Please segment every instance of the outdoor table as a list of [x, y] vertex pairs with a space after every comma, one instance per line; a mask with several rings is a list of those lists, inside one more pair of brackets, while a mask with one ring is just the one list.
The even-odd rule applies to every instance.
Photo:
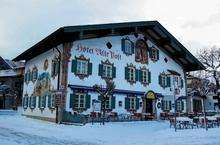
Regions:
[[[207, 116], [206, 119], [207, 126], [213, 128], [216, 124], [217, 126], [217, 118], [213, 116]], [[205, 120], [204, 115], [203, 117], [199, 117], [200, 121], [200, 122], [204, 127], [205, 123]]]

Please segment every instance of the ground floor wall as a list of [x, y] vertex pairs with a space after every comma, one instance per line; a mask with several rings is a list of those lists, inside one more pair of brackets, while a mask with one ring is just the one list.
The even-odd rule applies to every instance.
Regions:
[[[48, 96], [47, 95], [45, 99], [45, 103], [44, 107], [39, 107], [39, 105], [35, 105], [38, 104], [39, 104], [39, 97], [36, 97], [36, 101], [34, 106], [34, 108], [29, 101], [27, 104], [27, 107], [24, 102], [26, 100], [23, 100], [23, 110], [22, 115], [23, 115], [34, 118], [44, 120], [55, 122], [56, 118], [56, 108], [54, 107], [55, 108], [48, 107], [49, 105], [48, 106], [49, 101], [48, 100]], [[33, 105], [33, 100], [32, 103]]]
[[[155, 118], [159, 119], [160, 117], [160, 113], [165, 112], [174, 112], [174, 96], [170, 95], [160, 94], [160, 96], [153, 99], [149, 99], [144, 95], [138, 94], [132, 93], [134, 94], [124, 93], [115, 93], [113, 94], [114, 100], [113, 104], [115, 105], [110, 107], [110, 109], [107, 109], [107, 112], [121, 114], [129, 114], [136, 113], [153, 115]], [[75, 89], [70, 89], [69, 87], [66, 99], [66, 111], [71, 112], [72, 114], [76, 113], [85, 114], [87, 115], [92, 113], [93, 112], [100, 112], [100, 108], [96, 110], [96, 104], [93, 103], [99, 101], [99, 94], [93, 91], [89, 90], [83, 90], [79, 91], [80, 92], [86, 93], [89, 97], [89, 103], [86, 107], [85, 109], [80, 109], [73, 106], [71, 97], [73, 95], [73, 98], [78, 96], [74, 96], [73, 94], [77, 93], [78, 91], [79, 90]], [[182, 99], [184, 100], [180, 100], [181, 102], [181, 106], [178, 106], [178, 112], [186, 112], [187, 108], [186, 107], [186, 100]], [[132, 105], [127, 103], [127, 98], [130, 98], [128, 97], [132, 97], [136, 98], [135, 103], [135, 107], [132, 107]], [[77, 102], [81, 102], [77, 98]], [[78, 108], [80, 104], [77, 105]]]

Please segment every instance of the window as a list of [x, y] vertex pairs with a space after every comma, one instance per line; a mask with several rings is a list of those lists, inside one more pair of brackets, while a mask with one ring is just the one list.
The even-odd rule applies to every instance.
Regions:
[[156, 61], [159, 60], [159, 50], [155, 48], [151, 48], [150, 52], [150, 56], [152, 61]]
[[166, 100], [162, 100], [162, 110], [165, 111], [170, 111], [172, 109], [171, 102], [171, 101]]
[[32, 74], [29, 68], [28, 70], [25, 74], [24, 79], [25, 79], [25, 83], [29, 84], [27, 83], [29, 83], [29, 80], [30, 82], [32, 78]]
[[32, 81], [35, 82], [37, 80], [38, 76], [38, 70], [35, 66], [32, 71]]
[[112, 78], [112, 65], [110, 65], [104, 64], [103, 67], [103, 77], [110, 78]]
[[80, 94], [76, 94], [75, 103], [75, 108], [80, 109], [81, 109], [85, 108], [86, 94], [82, 94], [78, 93]]
[[87, 77], [92, 74], [92, 63], [89, 62], [89, 59], [86, 59], [83, 55], [79, 57], [75, 57], [74, 61], [73, 59], [72, 62], [72, 72], [81, 79], [85, 79], [83, 78]]
[[105, 105], [105, 109], [111, 109], [111, 96], [109, 96], [106, 98]]
[[135, 68], [130, 67], [129, 70], [129, 80], [131, 81], [135, 81], [136, 80], [135, 75]]
[[29, 98], [27, 94], [23, 97], [23, 108], [26, 109], [27, 109], [28, 105], [28, 102]]
[[132, 95], [127, 95], [129, 96], [125, 98], [125, 109], [127, 109], [129, 111], [134, 111], [138, 109], [139, 109], [140, 105], [140, 101], [138, 100], [141, 100], [137, 97]]
[[75, 90], [77, 91], [73, 94], [70, 94], [70, 108], [72, 108], [74, 110], [78, 111], [82, 111], [90, 108], [91, 104], [91, 97], [88, 93], [82, 92], [78, 90]]
[[176, 109], [179, 113], [180, 112], [184, 110], [184, 102], [180, 100], [177, 100], [176, 103]]
[[38, 107], [38, 108], [43, 109], [45, 108], [46, 104], [46, 96], [39, 96], [38, 99], [39, 97], [38, 104], [39, 102]]
[[136, 108], [136, 98], [135, 97], [131, 97], [130, 100], [130, 109], [135, 110]]
[[55, 94], [49, 94], [48, 97], [48, 108], [53, 109], [55, 108]]
[[51, 75], [53, 77], [57, 76], [59, 72], [60, 67], [60, 63], [58, 58], [54, 58], [54, 60], [52, 60], [52, 64]]
[[132, 55], [134, 52], [134, 43], [127, 37], [125, 38], [123, 38], [121, 42], [122, 42], [122, 51], [127, 55]]
[[139, 77], [138, 76], [139, 71], [137, 70], [136, 70], [135, 66], [134, 66], [131, 64], [126, 67], [125, 68], [125, 78], [128, 82], [132, 84], [136, 82], [136, 80], [137, 82]]
[[79, 74], [86, 75], [88, 71], [88, 62], [84, 60], [77, 60], [77, 72], [75, 73]]
[[151, 83], [151, 72], [144, 67], [140, 69], [139, 71], [139, 75], [138, 78], [139, 76], [139, 81], [144, 85]]
[[36, 107], [36, 97], [35, 96], [31, 96], [31, 99], [30, 108], [33, 109]]
[[167, 82], [166, 81], [166, 76], [164, 75], [161, 76], [162, 82], [162, 86], [166, 86]]
[[159, 85], [164, 88], [169, 87], [171, 87], [171, 81], [170, 76], [165, 74], [166, 73], [161, 73], [159, 76], [158, 81], [159, 79]]
[[100, 65], [99, 63], [99, 70], [98, 75], [102, 77], [104, 79], [112, 79], [116, 77], [116, 67], [114, 67], [114, 64], [109, 62], [107, 59], [104, 63], [103, 60]]

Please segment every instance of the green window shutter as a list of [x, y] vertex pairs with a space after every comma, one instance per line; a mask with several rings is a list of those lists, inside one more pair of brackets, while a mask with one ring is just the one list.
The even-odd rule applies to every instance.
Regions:
[[46, 96], [43, 96], [42, 100], [43, 98], [43, 105], [42, 105], [44, 109], [46, 106]]
[[131, 42], [132, 54], [134, 54], [134, 50], [135, 46], [134, 48], [134, 44], [135, 43]]
[[33, 102], [33, 107], [36, 108], [36, 96], [34, 96], [33, 98], [34, 104]]
[[33, 77], [33, 73], [31, 72], [29, 72], [29, 81], [32, 81]]
[[47, 98], [48, 98], [48, 108], [51, 108], [51, 94], [49, 94]]
[[181, 101], [181, 109], [183, 112], [184, 108], [184, 101]]
[[29, 104], [28, 100], [29, 102], [29, 97], [26, 97], [26, 104], [27, 108]]
[[60, 65], [59, 61], [56, 61], [55, 64], [56, 64], [55, 67], [55, 75], [57, 75], [59, 73]]
[[77, 61], [78, 60], [74, 59], [72, 61], [72, 69], [71, 67], [72, 73], [76, 73], [77, 65]]
[[25, 72], [24, 77], [24, 82], [26, 82], [27, 78], [27, 74]]
[[164, 107], [164, 100], [162, 100], [161, 103], [161, 109], [164, 110], [165, 110]]
[[184, 84], [183, 79], [181, 79], [181, 88], [183, 88]]
[[166, 87], [171, 87], [171, 80], [170, 76], [167, 76], [166, 79], [167, 79], [167, 83]]
[[28, 98], [29, 103], [28, 101], [29, 107], [30, 109], [31, 107], [31, 105], [32, 97], [28, 97], [29, 99]]
[[149, 55], [151, 59], [152, 57], [152, 48], [149, 48]]
[[125, 52], [125, 39], [123, 37], [121, 40], [121, 48], [122, 52], [126, 53]]
[[86, 97], [86, 109], [89, 109], [90, 108], [91, 100], [91, 95], [87, 94]]
[[112, 69], [112, 74], [113, 76], [111, 77], [116, 78], [116, 67], [113, 66]]
[[125, 79], [128, 80], [129, 78], [129, 71], [128, 67], [125, 67]]
[[111, 99], [111, 109], [115, 109], [115, 102], [116, 100], [115, 96], [112, 96]]
[[88, 63], [88, 75], [92, 75], [92, 63]]
[[137, 71], [139, 72], [139, 81], [142, 82], [143, 82], [143, 71], [141, 70]]
[[41, 106], [41, 96], [38, 96], [38, 108], [42, 107]]
[[159, 85], [162, 86], [162, 76], [160, 74], [158, 77]]
[[136, 110], [140, 109], [139, 108], [139, 100], [141, 99], [137, 98], [136, 99]]
[[159, 50], [157, 49], [156, 48], [157, 52], [157, 60], [159, 60]]
[[53, 77], [55, 73], [54, 70], [55, 64], [54, 60], [52, 60], [51, 69], [51, 74]]
[[172, 103], [173, 102], [169, 101], [169, 110], [172, 110]]
[[126, 97], [125, 100], [125, 109], [130, 109], [130, 99]]
[[99, 70], [98, 75], [101, 76], [103, 75], [103, 65], [101, 64], [99, 64]]
[[135, 69], [135, 80], [138, 81], [139, 79], [139, 70], [137, 69]]
[[70, 105], [69, 103], [70, 108], [73, 108], [74, 100], [74, 95], [72, 94], [70, 94]]
[[148, 83], [151, 83], [151, 73], [152, 72], [148, 71]]

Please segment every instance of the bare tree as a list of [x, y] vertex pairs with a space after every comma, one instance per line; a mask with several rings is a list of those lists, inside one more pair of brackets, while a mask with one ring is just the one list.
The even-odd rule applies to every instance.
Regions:
[[220, 87], [220, 49], [214, 46], [209, 49], [205, 49], [201, 50], [198, 54], [198, 59], [203, 63], [206, 68], [204, 71], [199, 73], [201, 75], [198, 77], [203, 78], [213, 78], [215, 82], [216, 85], [216, 89], [217, 91]]
[[112, 95], [114, 91], [115, 87], [115, 85], [113, 81], [108, 79], [104, 80], [106, 81], [106, 89], [104, 89], [100, 86], [96, 84], [96, 85], [93, 86], [94, 90], [96, 90], [96, 92], [100, 94], [101, 98], [101, 107], [102, 117], [102, 121], [103, 125], [105, 124], [106, 108], [105, 109], [106, 104], [105, 106], [106, 102], [108, 96], [109, 98], [109, 95]]

